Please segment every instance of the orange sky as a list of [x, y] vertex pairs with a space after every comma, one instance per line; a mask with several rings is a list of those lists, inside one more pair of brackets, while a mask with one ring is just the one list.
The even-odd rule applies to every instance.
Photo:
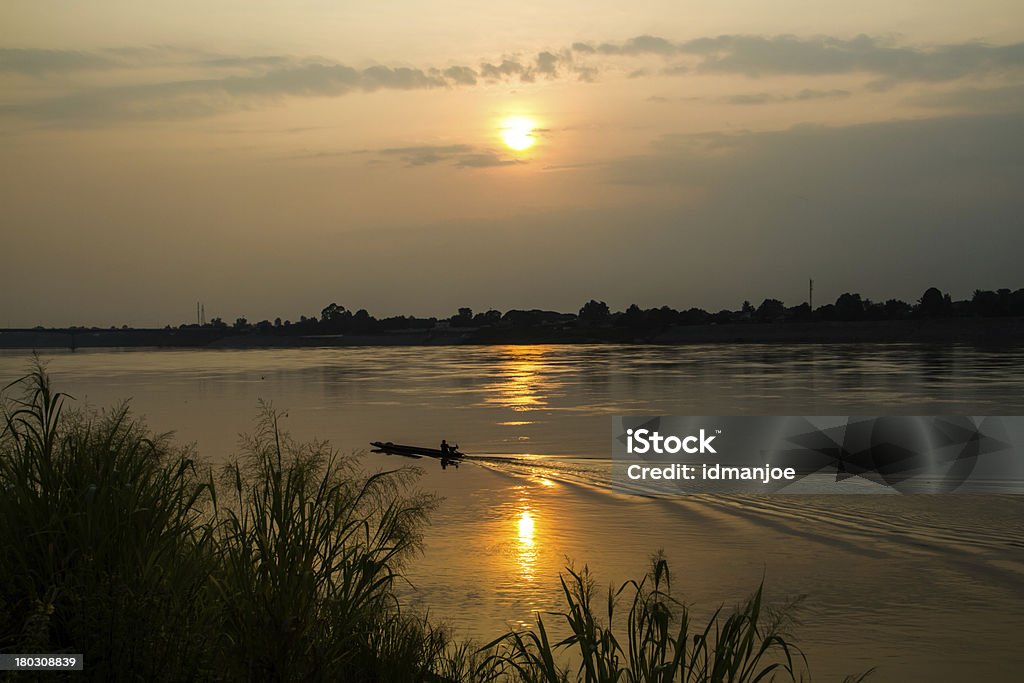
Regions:
[[[208, 317], [289, 318], [314, 314], [331, 301], [377, 314], [448, 315], [460, 306], [575, 310], [590, 297], [625, 305], [721, 308], [771, 296], [798, 304], [808, 277], [815, 277], [823, 301], [851, 289], [871, 298], [915, 298], [930, 284], [967, 297], [973, 288], [1020, 287], [1016, 255], [1024, 246], [1020, 192], [1024, 135], [1024, 7], [1018, 2], [779, 2], [563, 2], [554, 10], [543, 3], [393, 2], [358, 8], [348, 3], [183, 2], [163, 11], [134, 2], [57, 3], [8, 1], [0, 10], [0, 201], [4, 209], [0, 279], [0, 326], [95, 324], [163, 325], [192, 319], [196, 299], [205, 301]], [[513, 150], [502, 139], [503, 122], [514, 115], [535, 121], [529, 149]]]

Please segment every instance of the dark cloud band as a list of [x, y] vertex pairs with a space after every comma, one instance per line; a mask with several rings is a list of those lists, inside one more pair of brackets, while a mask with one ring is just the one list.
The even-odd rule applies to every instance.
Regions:
[[[53, 74], [173, 65], [191, 69], [203, 75], [197, 78], [116, 87], [88, 85], [72, 93], [32, 101], [16, 102], [0, 107], [0, 114], [55, 124], [91, 124], [129, 120], [173, 119], [204, 116], [277, 97], [337, 97], [360, 91], [441, 89], [499, 82], [531, 83], [539, 79], [570, 78], [592, 82], [617, 59], [656, 58], [670, 62], [658, 70], [629, 68], [630, 77], [715, 73], [747, 76], [802, 75], [810, 77], [843, 74], [864, 74], [874, 79], [870, 85], [883, 88], [899, 82], [944, 82], [996, 74], [1015, 78], [1024, 68], [1024, 43], [997, 45], [973, 42], [924, 47], [898, 46], [866, 35], [853, 38], [731, 35], [676, 41], [646, 34], [618, 43], [576, 43], [561, 52], [543, 51], [532, 57], [507, 56], [498, 61], [484, 61], [475, 68], [464, 64], [438, 68], [373, 66], [358, 68], [342, 64], [277, 55], [231, 56], [170, 47], [109, 49], [91, 52], [36, 49], [0, 49], [0, 73], [43, 79]], [[845, 91], [805, 89], [784, 101], [802, 101], [845, 96]], [[779, 96], [761, 94], [735, 96], [733, 104], [757, 104], [780, 101]]]

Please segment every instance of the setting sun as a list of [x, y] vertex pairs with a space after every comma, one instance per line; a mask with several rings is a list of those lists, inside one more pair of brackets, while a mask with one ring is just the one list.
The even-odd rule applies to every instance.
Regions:
[[534, 121], [527, 117], [517, 117], [508, 117], [502, 122], [501, 133], [502, 138], [505, 144], [510, 148], [517, 151], [522, 151], [532, 147], [535, 142], [535, 136], [534, 132], [536, 127]]

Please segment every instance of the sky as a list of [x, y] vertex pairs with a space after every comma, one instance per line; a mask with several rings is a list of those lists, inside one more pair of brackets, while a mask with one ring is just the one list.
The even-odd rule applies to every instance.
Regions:
[[834, 1], [787, 0], [490, 2], [184, 1], [160, 5], [123, 0], [6, 0], [0, 14], [0, 327], [87, 325], [163, 326], [195, 320], [195, 302], [204, 302], [207, 318], [290, 319], [314, 315], [331, 302], [377, 315], [452, 315], [459, 307], [575, 310], [592, 297], [620, 310], [631, 304], [717, 310], [771, 297], [801, 304], [813, 277], [817, 304], [852, 290], [874, 300], [915, 300], [931, 285], [964, 299], [976, 289], [1024, 288], [1024, 3], [1018, 0]]

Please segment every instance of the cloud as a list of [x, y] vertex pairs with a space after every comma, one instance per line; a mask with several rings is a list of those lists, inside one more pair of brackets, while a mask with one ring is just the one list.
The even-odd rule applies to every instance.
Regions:
[[524, 83], [533, 83], [539, 75], [550, 79], [557, 78], [559, 74], [559, 67], [563, 65], [571, 65], [571, 58], [559, 55], [549, 51], [542, 51], [537, 54], [535, 60], [532, 64], [524, 63], [521, 59], [514, 57], [504, 57], [500, 63], [483, 62], [480, 66], [480, 76], [489, 81], [496, 81], [514, 79]]
[[292, 57], [278, 55], [234, 56], [225, 56], [213, 55], [194, 62], [196, 66], [215, 68], [232, 68], [241, 67], [250, 69], [263, 67], [272, 68], [279, 68], [296, 62]]
[[407, 165], [413, 167], [446, 163], [459, 168], [484, 168], [505, 166], [523, 163], [519, 160], [505, 158], [495, 151], [481, 149], [467, 144], [454, 144], [450, 145], [426, 145], [379, 149], [372, 153], [385, 157], [398, 158]]
[[696, 70], [707, 73], [733, 73], [753, 77], [784, 74], [809, 75], [840, 74], [862, 72], [893, 80], [941, 81], [994, 72], [1024, 68], [1024, 43], [998, 45], [976, 42], [948, 44], [929, 47], [897, 46], [873, 37], [861, 35], [854, 38], [740, 35], [724, 35], [677, 42], [645, 34], [620, 43], [574, 43], [572, 49], [575, 53], [628, 56], [655, 55], [666, 57], [690, 56], [696, 60]]
[[380, 149], [376, 153], [387, 156], [396, 156], [400, 158], [411, 166], [418, 166], [434, 164], [467, 154], [473, 151], [473, 147], [461, 144], [433, 146], [416, 146]]
[[719, 100], [726, 104], [741, 105], [754, 105], [799, 102], [818, 100], [841, 99], [851, 96], [850, 91], [838, 89], [826, 90], [804, 89], [795, 93], [771, 93], [767, 92], [739, 94], [724, 97]]
[[465, 85], [469, 86], [476, 85], [477, 81], [477, 72], [470, 68], [463, 66], [453, 66], [443, 70], [443, 75], [453, 83], [459, 85]]
[[45, 122], [86, 124], [128, 120], [176, 119], [210, 115], [221, 111], [243, 107], [248, 101], [272, 99], [284, 96], [340, 96], [356, 91], [371, 92], [384, 89], [410, 90], [449, 87], [449, 81], [442, 75], [411, 68], [374, 66], [362, 70], [338, 64], [307, 63], [303, 65], [267, 71], [259, 75], [230, 76], [94, 89], [27, 103], [0, 106], [0, 114], [16, 115]]
[[928, 108], [964, 110], [995, 113], [1000, 112], [1024, 112], [1024, 85], [1013, 85], [1004, 87], [984, 88], [970, 87], [935, 93], [922, 94], [909, 99], [909, 103]]
[[539, 73], [549, 77], [556, 77], [558, 72], [558, 65], [561, 60], [560, 57], [550, 52], [544, 51], [537, 55], [536, 71]]
[[511, 159], [503, 158], [498, 154], [494, 152], [481, 152], [462, 156], [457, 160], [456, 166], [462, 168], [482, 168], [508, 166], [521, 164], [526, 162], [518, 159]]
[[[543, 50], [527, 61], [511, 55], [496, 62], [484, 61], [477, 68], [456, 64], [443, 69], [412, 66], [382, 66], [356, 67], [324, 60], [278, 55], [231, 55], [167, 46], [80, 51], [0, 48], [0, 72], [44, 79], [59, 73], [73, 76], [80, 72], [153, 67], [186, 69], [191, 78], [155, 81], [150, 73], [130, 85], [97, 84], [96, 79], [69, 87], [64, 80], [55, 85], [65, 91], [42, 99], [11, 100], [0, 107], [0, 114], [56, 125], [95, 125], [118, 122], [191, 118], [262, 105], [284, 97], [338, 97], [361, 91], [442, 89], [502, 82], [532, 83], [538, 78], [570, 78], [593, 83], [618, 60], [628, 60], [628, 77], [720, 73], [757, 77], [779, 75], [812, 76], [862, 74], [875, 78], [867, 87], [878, 89], [910, 81], [934, 83], [999, 75], [1011, 78], [1024, 70], [1024, 42], [1004, 45], [970, 42], [925, 47], [901, 46], [866, 35], [853, 38], [739, 35], [724, 35], [677, 42], [654, 35], [640, 35], [621, 42], [575, 43], [568, 50]], [[764, 94], [732, 96], [732, 104], [805, 101], [846, 96], [836, 89], [806, 90], [791, 96]], [[660, 69], [648, 63], [635, 64], [638, 59], [667, 61]]]
[[862, 72], [897, 81], [943, 81], [1024, 67], [1024, 43], [996, 46], [976, 42], [942, 45], [935, 47], [902, 47], [889, 45], [875, 38], [863, 35], [847, 40], [831, 37], [802, 38], [794, 36], [725, 35], [717, 37], [692, 40], [679, 45], [679, 51], [701, 57], [698, 69], [703, 72], [734, 73], [754, 77], [779, 74], [818, 75]]
[[481, 76], [487, 79], [494, 80], [499, 80], [511, 77], [516, 77], [525, 82], [529, 82], [533, 80], [533, 72], [531, 68], [522, 64], [516, 59], [505, 58], [498, 64], [493, 64], [486, 62], [482, 63], [480, 69]]
[[681, 64], [677, 64], [663, 68], [660, 73], [663, 75], [674, 76], [679, 76], [688, 74], [691, 70], [688, 66]]
[[592, 45], [584, 43], [575, 43], [572, 48], [576, 51], [586, 53], [598, 53], [606, 55], [645, 55], [649, 54], [664, 55], [672, 55], [679, 52], [678, 44], [661, 37], [646, 35], [642, 35], [629, 39], [622, 43], [603, 43], [596, 45]]
[[0, 72], [10, 72], [37, 76], [50, 73], [110, 68], [117, 65], [115, 61], [99, 54], [79, 51], [37, 49], [0, 48]]
[[0, 48], [0, 73], [13, 73], [41, 77], [54, 74], [139, 68], [150, 66], [189, 66], [207, 69], [255, 69], [280, 68], [297, 62], [294, 58], [282, 55], [226, 55], [188, 48], [169, 46], [107, 48], [89, 52], [84, 51], [26, 48]]

